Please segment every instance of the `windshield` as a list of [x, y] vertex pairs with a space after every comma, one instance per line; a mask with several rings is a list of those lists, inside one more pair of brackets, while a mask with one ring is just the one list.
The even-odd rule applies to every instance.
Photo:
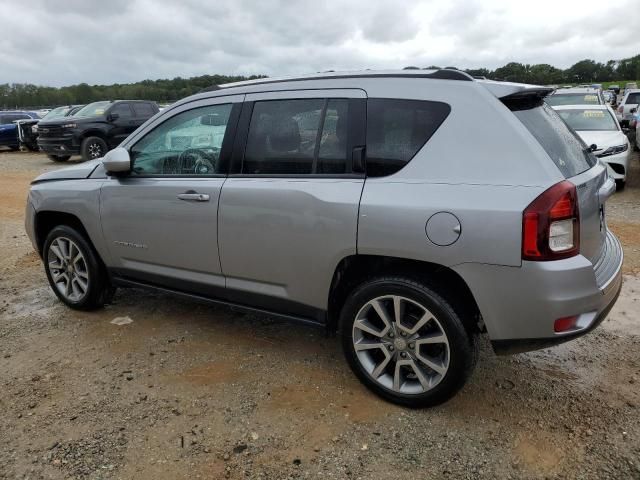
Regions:
[[546, 103], [552, 106], [565, 105], [596, 105], [600, 104], [599, 96], [594, 93], [556, 93], [545, 98]]
[[80, 110], [74, 115], [77, 117], [93, 117], [103, 115], [111, 103], [112, 102], [106, 101], [102, 101], [100, 102], [95, 102], [87, 105]]
[[47, 113], [43, 118], [43, 120], [48, 120], [65, 117], [70, 108], [71, 107], [65, 106], [61, 107], [59, 107], [52, 110]]
[[577, 131], [618, 131], [617, 122], [607, 110], [581, 109], [566, 109], [557, 111], [561, 118], [572, 128]]

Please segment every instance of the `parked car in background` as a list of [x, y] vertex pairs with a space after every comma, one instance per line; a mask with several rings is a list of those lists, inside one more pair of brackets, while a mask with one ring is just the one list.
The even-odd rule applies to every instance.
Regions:
[[364, 385], [390, 401], [415, 407], [442, 403], [462, 387], [474, 367], [478, 350], [477, 334], [486, 330], [497, 353], [510, 353], [545, 347], [588, 333], [605, 318], [621, 290], [623, 249], [606, 225], [604, 204], [616, 188], [606, 169], [543, 98], [553, 90], [544, 87], [478, 80], [454, 70], [328, 73], [282, 79], [269, 78], [227, 85], [176, 102], [135, 132], [102, 159], [45, 173], [32, 182], [26, 213], [26, 230], [42, 259], [51, 288], [69, 308], [98, 309], [111, 299], [114, 287], [146, 287], [269, 313], [338, 331], [348, 364]]
[[564, 121], [579, 135], [591, 152], [611, 167], [612, 175], [619, 188], [624, 188], [628, 169], [628, 162], [630, 142], [618, 123], [611, 108], [605, 105], [599, 106], [577, 106], [559, 106], [553, 107]]
[[19, 149], [18, 128], [15, 122], [24, 119], [39, 119], [37, 113], [26, 111], [0, 111], [0, 146], [10, 147], [13, 151]]
[[15, 123], [18, 125], [18, 134], [19, 144], [32, 151], [38, 151], [39, 149], [37, 142], [38, 132], [38, 125], [40, 121], [48, 121], [64, 117], [68, 117], [72, 116], [84, 106], [82, 105], [69, 105], [59, 107], [49, 110], [47, 114], [41, 119], [30, 119], [20, 120]]
[[614, 98], [615, 98], [615, 94], [611, 91], [607, 90], [602, 92], [603, 97], [605, 101], [605, 103], [609, 104], [613, 104]]
[[72, 155], [80, 154], [85, 161], [102, 157], [106, 152], [115, 147], [140, 126], [160, 110], [155, 102], [139, 100], [118, 100], [116, 101], [99, 101], [87, 105], [75, 113], [74, 117], [42, 121], [38, 126], [38, 146], [53, 160], [59, 162], [68, 160]]
[[618, 85], [610, 85], [608, 89], [608, 90], [612, 91], [618, 95], [620, 94], [620, 86]]
[[624, 95], [621, 100], [616, 110], [616, 116], [622, 127], [628, 127], [630, 121], [633, 116], [631, 112], [632, 109], [637, 108], [640, 101], [640, 89], [625, 89]]
[[563, 89], [554, 91], [551, 95], [547, 96], [545, 100], [550, 106], [565, 105], [604, 105], [605, 103], [601, 91], [590, 87], [575, 87], [577, 88]]
[[638, 89], [638, 86], [636, 82], [629, 82], [625, 84], [625, 89], [624, 87], [625, 92], [629, 90], [633, 90]]

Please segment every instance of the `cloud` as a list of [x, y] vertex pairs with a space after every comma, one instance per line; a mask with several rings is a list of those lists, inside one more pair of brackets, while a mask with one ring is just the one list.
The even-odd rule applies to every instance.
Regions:
[[564, 68], [585, 57], [603, 61], [639, 54], [636, 41], [640, 12], [633, 4], [638, 0], [620, 0], [615, 11], [625, 12], [623, 20], [581, 0], [540, 0], [533, 6], [505, 0], [462, 0], [442, 1], [300, 0], [293, 2], [281, 0], [181, 0], [67, 0], [63, 2], [32, 0], [26, 3], [0, 0], [4, 22], [0, 34], [0, 82], [25, 82], [56, 86], [84, 82], [92, 84], [131, 82], [148, 78], [173, 78], [215, 73], [284, 75], [329, 70], [348, 70], [368, 68], [401, 68], [407, 65], [427, 66], [432, 64], [495, 68], [508, 62], [547, 63]]

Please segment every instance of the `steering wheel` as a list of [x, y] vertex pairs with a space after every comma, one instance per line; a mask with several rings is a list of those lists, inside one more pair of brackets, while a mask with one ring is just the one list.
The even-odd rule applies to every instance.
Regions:
[[216, 153], [219, 154], [219, 149], [213, 148], [213, 154], [202, 149], [196, 148], [192, 148], [184, 151], [178, 156], [178, 164], [183, 174], [198, 174], [203, 175], [215, 173], [215, 167], [217, 158]]

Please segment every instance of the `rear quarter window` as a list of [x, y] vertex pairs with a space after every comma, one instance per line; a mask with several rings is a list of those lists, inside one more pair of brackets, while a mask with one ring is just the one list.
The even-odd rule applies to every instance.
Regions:
[[394, 174], [406, 165], [426, 143], [449, 115], [451, 108], [448, 104], [440, 102], [411, 100], [370, 98], [367, 102], [366, 166], [368, 176], [376, 177]]
[[156, 112], [152, 105], [147, 103], [134, 103], [133, 106], [136, 117], [140, 118], [144, 118], [153, 116]]
[[586, 146], [573, 130], [569, 127], [555, 111], [544, 102], [531, 108], [510, 107], [514, 114], [524, 125], [544, 149], [551, 159], [567, 179], [583, 172], [594, 166], [598, 159], [588, 151]]

